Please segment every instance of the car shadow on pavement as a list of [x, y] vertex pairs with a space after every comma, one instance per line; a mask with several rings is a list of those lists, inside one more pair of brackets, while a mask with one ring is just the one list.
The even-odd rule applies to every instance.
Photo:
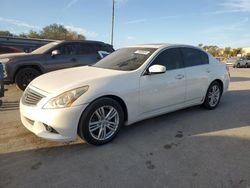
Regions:
[[[193, 107], [146, 120], [137, 123], [123, 128], [117, 138], [112, 142], [106, 145], [99, 147], [92, 146], [87, 144], [75, 144], [52, 147], [0, 154], [0, 187], [14, 187], [18, 186], [25, 187], [63, 186], [63, 187], [84, 185], [86, 187], [91, 187], [99, 185], [104, 185], [104, 187], [135, 187], [163, 187], [163, 185], [170, 187], [245, 187], [250, 186], [250, 127], [250, 107], [250, 90], [243, 90], [241, 91], [230, 91], [226, 93], [217, 109], [213, 110], [207, 110], [200, 107]], [[30, 140], [25, 140], [24, 144]]]
[[250, 81], [250, 77], [231, 77], [230, 80], [230, 82], [239, 82]]

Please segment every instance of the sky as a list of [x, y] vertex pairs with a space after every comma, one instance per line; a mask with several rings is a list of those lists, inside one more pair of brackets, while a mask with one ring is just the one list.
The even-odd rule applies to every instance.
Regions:
[[[220, 47], [250, 47], [250, 0], [116, 0], [115, 7], [115, 15], [114, 48], [124, 47], [129, 45], [147, 43], [172, 43], [196, 45], [200, 44], [209, 45], [216, 45]], [[98, 40], [110, 43], [111, 29], [112, 0], [0, 0], [0, 30], [8, 30], [14, 34], [18, 34], [32, 30], [37, 31], [41, 30], [45, 26], [55, 23], [64, 25], [67, 28], [75, 31], [86, 36], [90, 40]]]

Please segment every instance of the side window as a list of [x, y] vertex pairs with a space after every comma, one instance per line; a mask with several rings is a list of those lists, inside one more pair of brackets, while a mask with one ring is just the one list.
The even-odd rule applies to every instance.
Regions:
[[72, 44], [68, 43], [70, 44], [65, 44], [59, 47], [58, 50], [60, 51], [61, 55], [77, 55], [78, 51], [78, 45], [76, 44]]
[[152, 64], [153, 65], [157, 64], [165, 66], [167, 70], [171, 70], [181, 68], [183, 67], [183, 63], [180, 50], [178, 48], [174, 48], [172, 49], [168, 49], [160, 53], [156, 58]]
[[195, 49], [191, 48], [181, 48], [181, 50], [183, 54], [185, 65], [187, 67], [195, 66], [200, 65], [208, 64], [209, 63], [208, 56], [208, 55], [200, 50]]
[[94, 49], [92, 44], [83, 43], [81, 44], [80, 45], [80, 50], [79, 54], [84, 55], [90, 54], [94, 54], [98, 52], [94, 50], [96, 49]]

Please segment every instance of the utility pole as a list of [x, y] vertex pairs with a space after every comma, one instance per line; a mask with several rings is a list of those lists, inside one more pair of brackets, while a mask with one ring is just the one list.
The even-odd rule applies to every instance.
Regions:
[[111, 45], [113, 45], [114, 41], [114, 23], [115, 19], [114, 21], [115, 17], [115, 0], [111, 0], [113, 1], [112, 10], [112, 24], [111, 39]]

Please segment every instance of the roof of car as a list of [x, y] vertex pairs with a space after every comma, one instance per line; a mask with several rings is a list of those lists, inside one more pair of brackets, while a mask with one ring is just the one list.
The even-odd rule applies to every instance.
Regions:
[[61, 42], [78, 42], [91, 43], [100, 43], [104, 44], [104, 42], [100, 41], [84, 40], [64, 40]]
[[170, 47], [186, 47], [200, 49], [200, 48], [195, 46], [182, 44], [177, 44], [161, 43], [153, 43], [151, 44], [141, 44], [129, 46], [130, 47], [146, 48], [157, 48], [155, 49]]
[[161, 43], [154, 43], [150, 44], [140, 44], [129, 46], [130, 47], [136, 47], [151, 48], [159, 48], [171, 46], [173, 44]]

